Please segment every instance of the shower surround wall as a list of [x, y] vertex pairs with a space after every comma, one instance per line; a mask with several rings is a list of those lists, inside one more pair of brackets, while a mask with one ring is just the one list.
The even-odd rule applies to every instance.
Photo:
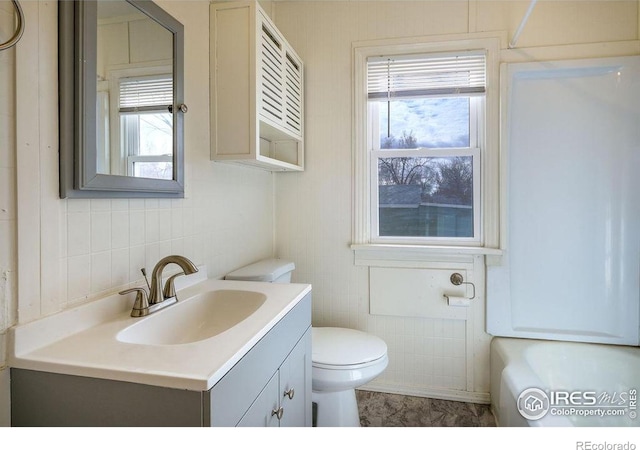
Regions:
[[[209, 157], [209, 4], [203, 1], [157, 2], [185, 26], [185, 99], [190, 109], [185, 118], [185, 161], [186, 195], [184, 199], [110, 200], [58, 199], [57, 120], [57, 6], [56, 1], [20, 2], [25, 10], [27, 27], [16, 53], [16, 77], [13, 62], [13, 51], [0, 52], [0, 232], [0, 377], [0, 426], [9, 424], [9, 371], [5, 368], [6, 328], [16, 321], [25, 323], [121, 289], [131, 283], [142, 282], [140, 268], [150, 270], [161, 257], [175, 253], [185, 255], [197, 264], [206, 264], [211, 276], [222, 275], [246, 264], [273, 255], [273, 177], [269, 172], [210, 162]], [[10, 2], [0, 0], [0, 30], [9, 29], [12, 7]], [[7, 273], [15, 277], [16, 269], [22, 276], [10, 290], [4, 286]], [[14, 118], [13, 98], [17, 94], [18, 111]], [[20, 256], [17, 264], [16, 248]]]
[[352, 227], [352, 105], [352, 42], [423, 36], [463, 35], [482, 32], [497, 33], [503, 36], [501, 58], [502, 62], [597, 57], [639, 53], [638, 1], [568, 1], [538, 2], [514, 50], [506, 50], [507, 44], [529, 6], [529, 1], [421, 1], [409, 2], [387, 1], [284, 1], [274, 2], [275, 23], [305, 62], [306, 72], [306, 168], [305, 173], [278, 175], [276, 182], [277, 213], [276, 218], [277, 255], [297, 261], [293, 280], [312, 283], [314, 287], [313, 324], [347, 326], [370, 332], [383, 338], [389, 346], [389, 367], [367, 388], [384, 391], [485, 401], [489, 398], [489, 336], [485, 332], [482, 271], [474, 273], [481, 298], [467, 322], [461, 320], [369, 315], [369, 267], [354, 265], [354, 254], [350, 248]]

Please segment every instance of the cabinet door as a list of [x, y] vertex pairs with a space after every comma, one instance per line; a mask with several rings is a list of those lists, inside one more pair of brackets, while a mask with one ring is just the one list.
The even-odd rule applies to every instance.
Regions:
[[284, 85], [285, 105], [284, 124], [286, 129], [293, 133], [295, 136], [302, 137], [303, 129], [303, 68], [302, 63], [288, 47], [285, 50], [285, 62], [284, 60], [285, 74]]
[[272, 125], [284, 128], [290, 135], [301, 138], [303, 133], [303, 63], [277, 30], [273, 28], [266, 18], [261, 15], [257, 30], [258, 40], [258, 76], [259, 112], [262, 118], [267, 120]]
[[284, 121], [285, 112], [284, 109], [284, 73], [283, 42], [278, 34], [260, 14], [261, 20], [258, 21], [258, 40], [259, 70], [258, 74], [259, 86], [259, 111], [262, 116], [277, 125], [281, 125]]
[[280, 426], [295, 427], [312, 426], [311, 375], [311, 329], [309, 328], [280, 367], [280, 402], [283, 412]]
[[241, 427], [279, 427], [279, 421], [278, 415], [283, 415], [278, 413], [280, 407], [279, 402], [279, 379], [278, 372], [276, 372], [236, 426]]

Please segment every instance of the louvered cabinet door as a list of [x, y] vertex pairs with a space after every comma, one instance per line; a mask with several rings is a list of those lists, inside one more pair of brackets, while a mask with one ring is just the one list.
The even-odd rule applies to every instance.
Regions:
[[303, 122], [303, 84], [302, 63], [291, 51], [285, 50], [285, 77], [284, 81], [285, 99], [285, 127], [296, 136], [302, 136]]
[[260, 98], [260, 113], [263, 118], [269, 120], [275, 125], [283, 128], [294, 136], [301, 137], [303, 127], [302, 120], [303, 84], [302, 63], [295, 53], [263, 17], [258, 30], [259, 34], [260, 78], [259, 82]]
[[260, 36], [259, 56], [260, 66], [259, 78], [260, 102], [259, 112], [262, 116], [278, 125], [283, 124], [285, 115], [284, 106], [285, 87], [284, 72], [285, 70], [283, 58], [283, 44], [275, 32], [270, 28], [266, 22], [261, 21], [259, 30]]

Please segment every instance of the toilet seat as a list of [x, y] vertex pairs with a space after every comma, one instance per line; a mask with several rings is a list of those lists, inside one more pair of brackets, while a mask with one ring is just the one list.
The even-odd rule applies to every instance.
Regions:
[[312, 367], [314, 368], [330, 370], [353, 370], [364, 369], [364, 368], [379, 364], [381, 362], [386, 358], [384, 356], [376, 360], [364, 363], [348, 365], [331, 365], [312, 362]]
[[331, 327], [312, 327], [312, 366], [318, 368], [337, 370], [346, 370], [359, 369], [378, 364], [386, 358], [387, 350], [386, 343], [380, 338], [361, 331], [350, 329]]

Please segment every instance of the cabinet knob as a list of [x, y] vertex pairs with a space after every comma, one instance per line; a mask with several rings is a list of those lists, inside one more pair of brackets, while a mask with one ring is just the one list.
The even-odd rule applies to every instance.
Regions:
[[295, 394], [295, 392], [294, 388], [290, 388], [284, 392], [284, 396], [288, 397], [289, 399], [293, 399]]
[[[188, 109], [187, 105], [185, 104], [180, 104], [179, 106], [178, 104], [177, 110], [182, 113], [187, 113]], [[168, 111], [172, 114], [174, 109], [173, 105], [169, 105], [168, 107]]]
[[280, 407], [277, 409], [272, 410], [271, 415], [272, 416], [276, 415], [279, 420], [283, 417], [283, 407]]

